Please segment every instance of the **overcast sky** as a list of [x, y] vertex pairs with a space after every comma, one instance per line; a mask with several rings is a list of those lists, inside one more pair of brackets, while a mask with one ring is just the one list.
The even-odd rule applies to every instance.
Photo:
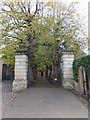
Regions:
[[90, 0], [57, 0], [59, 1], [63, 1], [69, 3], [74, 2], [78, 2], [78, 5], [77, 10], [80, 14], [82, 19], [86, 26], [86, 28], [85, 28], [88, 33], [88, 3]]
[[[38, 0], [39, 1], [48, 2], [49, 1], [56, 2], [60, 1], [58, 2], [62, 1], [60, 2], [66, 2], [64, 3], [70, 4], [72, 2], [78, 2], [77, 12], [78, 11], [80, 13], [82, 20], [86, 26], [85, 28], [88, 33], [88, 3], [90, 0]], [[0, 0], [3, 1], [17, 1], [15, 0]], [[26, 2], [31, 0], [16, 0], [19, 1], [25, 1]], [[32, 0], [30, 1], [36, 2], [37, 0]]]

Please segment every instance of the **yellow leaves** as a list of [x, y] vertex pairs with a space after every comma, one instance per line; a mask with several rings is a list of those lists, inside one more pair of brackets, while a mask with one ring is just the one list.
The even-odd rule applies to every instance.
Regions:
[[2, 49], [3, 59], [4, 60], [10, 65], [13, 65], [14, 63], [15, 50], [13, 49], [13, 45], [11, 48], [8, 44], [6, 48], [5, 46], [5, 49]]
[[11, 7], [13, 8], [14, 6], [14, 2], [10, 2]]
[[82, 51], [80, 47], [79, 43], [73, 41], [72, 43], [71, 43], [74, 51], [75, 59], [77, 59], [81, 57], [82, 55]]
[[1, 3], [3, 4], [2, 5], [6, 6], [4, 5], [6, 5], [6, 1], [5, 1]]
[[[41, 45], [43, 45], [43, 43], [46, 43], [46, 45], [52, 45], [52, 44], [56, 45], [56, 40], [60, 41], [59, 42], [59, 46], [60, 44], [61, 46], [62, 40], [67, 40], [68, 43], [71, 43], [73, 38], [75, 37], [76, 38], [75, 34], [74, 34], [78, 28], [74, 28], [76, 27], [74, 26], [70, 26], [75, 22], [75, 26], [76, 25], [77, 23], [74, 21], [73, 17], [74, 14], [70, 13], [66, 11], [68, 7], [64, 5], [60, 4], [62, 3], [57, 4], [55, 1], [51, 0], [50, 0], [47, 2], [47, 6], [45, 6], [44, 10], [39, 14], [38, 15], [33, 12], [33, 9], [31, 14], [27, 11], [29, 10], [25, 10], [25, 8], [23, 8], [26, 12], [24, 13], [22, 9], [23, 6], [27, 7], [26, 4], [23, 3], [19, 0], [15, 2], [16, 1], [12, 0], [16, 3], [10, 2], [11, 7], [15, 7], [16, 8], [8, 12], [4, 12], [6, 13], [0, 18], [4, 20], [3, 22], [3, 26], [5, 34], [3, 34], [3, 38], [7, 37], [6, 40], [9, 41], [10, 41], [10, 37], [9, 39], [8, 34], [9, 36], [8, 32], [12, 32], [13, 36], [15, 36], [22, 40], [28, 44], [28, 39], [31, 39], [28, 37], [28, 33], [31, 37], [32, 36], [36, 39], [34, 40], [32, 40], [30, 44], [32, 47], [33, 41], [36, 43], [37, 42], [39, 46], [38, 49], [38, 53], [36, 57], [40, 57], [41, 56], [44, 60], [45, 61], [38, 59], [40, 64], [40, 61], [44, 63], [43, 64], [49, 63], [49, 61], [48, 59], [50, 55], [48, 54], [51, 53], [50, 48], [52, 48], [51, 46], [47, 47], [47, 46], [43, 48]], [[72, 43], [74, 51], [75, 50], [79, 50], [79, 45], [78, 47], [76, 43]], [[11, 49], [13, 45], [17, 46], [15, 41], [12, 45], [12, 43], [6, 43], [4, 44], [10, 45]], [[13, 51], [12, 49], [9, 50], [7, 49], [8, 52]], [[7, 22], [8, 23], [10, 24], [8, 28], [7, 26]], [[43, 16], [41, 15], [43, 11], [44, 12], [46, 13], [43, 13]], [[11, 54], [7, 54], [6, 50], [6, 55], [10, 55]], [[9, 16], [11, 18], [5, 18]], [[72, 22], [70, 20], [72, 17]], [[15, 31], [17, 32], [19, 33], [15, 33]], [[19, 44], [19, 42], [16, 43]], [[34, 17], [32, 16], [35, 15]], [[46, 55], [46, 60], [45, 58]], [[66, 12], [66, 16], [65, 14]], [[41, 66], [43, 66], [42, 64]], [[70, 31], [71, 30], [73, 31]]]
[[48, 2], [47, 5], [49, 6], [51, 6], [55, 3], [51, 2]]

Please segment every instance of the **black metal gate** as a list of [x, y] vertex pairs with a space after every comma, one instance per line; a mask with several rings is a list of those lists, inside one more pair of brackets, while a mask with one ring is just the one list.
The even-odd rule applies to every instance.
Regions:
[[2, 80], [12, 80], [14, 76], [13, 76], [12, 72], [7, 64], [3, 64], [2, 69]]

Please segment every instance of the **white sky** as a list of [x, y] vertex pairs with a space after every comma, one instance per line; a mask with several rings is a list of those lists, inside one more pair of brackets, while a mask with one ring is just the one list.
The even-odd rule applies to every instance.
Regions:
[[[59, 1], [63, 2], [67, 2], [67, 4], [73, 2], [78, 2], [79, 3], [77, 9], [77, 10], [80, 14], [82, 19], [85, 23], [86, 24], [86, 28], [84, 29], [89, 30], [87, 29], [88, 25], [88, 3], [90, 0], [38, 0], [39, 1], [47, 2], [50, 1], [55, 2]], [[16, 0], [19, 1], [26, 1], [24, 2], [31, 1], [29, 0]], [[1, 0], [4, 1], [17, 1], [15, 0]], [[37, 0], [30, 0], [33, 1], [33, 3], [37, 1]]]
[[[78, 11], [80, 13], [82, 20], [84, 23], [86, 27], [85, 29], [87, 32], [88, 34], [88, 3], [90, 0], [38, 0], [39, 1], [48, 2], [49, 1], [56, 2], [60, 1], [58, 2], [62, 1], [60, 2], [66, 2], [68, 4], [72, 2], [78, 2], [77, 12]], [[19, 1], [26, 1], [24, 2], [31, 1], [29, 0], [16, 0]], [[0, 0], [3, 1], [17, 1], [15, 0]], [[37, 1], [37, 0], [31, 0], [33, 2], [33, 3]]]
[[85, 28], [88, 33], [88, 3], [90, 0], [57, 0], [60, 1], [64, 1], [68, 3], [74, 2], [78, 2], [78, 5], [77, 10], [80, 14], [82, 19], [86, 26], [86, 28]]
[[[87, 34], [88, 37], [88, 3], [90, 0], [57, 0], [59, 1], [63, 1], [69, 3], [74, 2], [78, 2], [78, 5], [77, 10], [81, 16], [82, 21], [83, 21], [85, 26], [85, 30]], [[85, 50], [84, 48], [84, 52], [88, 54], [88, 42], [87, 44], [87, 48]]]
[[[88, 3], [90, 0], [38, 0], [38, 1], [49, 2], [47, 1], [57, 2], [58, 1], [70, 3], [73, 2], [78, 2], [79, 3], [79, 7], [76, 9], [79, 10], [80, 14], [85, 16], [88, 17]], [[15, 0], [0, 0], [1, 1], [17, 1]], [[29, 0], [16, 0], [19, 1], [26, 1], [24, 2], [31, 1]], [[37, 0], [30, 0], [33, 1], [33, 3], [37, 1]]]

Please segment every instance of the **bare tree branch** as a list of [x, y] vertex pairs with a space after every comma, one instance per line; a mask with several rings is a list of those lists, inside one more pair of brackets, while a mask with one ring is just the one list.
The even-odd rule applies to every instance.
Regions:
[[18, 5], [23, 13], [25, 13], [22, 6], [21, 7], [20, 2], [18, 2]]
[[11, 35], [8, 37], [14, 38], [18, 40], [23, 40], [15, 36]]
[[30, 3], [31, 5], [30, 1], [28, 5], [28, 11], [30, 15]]

